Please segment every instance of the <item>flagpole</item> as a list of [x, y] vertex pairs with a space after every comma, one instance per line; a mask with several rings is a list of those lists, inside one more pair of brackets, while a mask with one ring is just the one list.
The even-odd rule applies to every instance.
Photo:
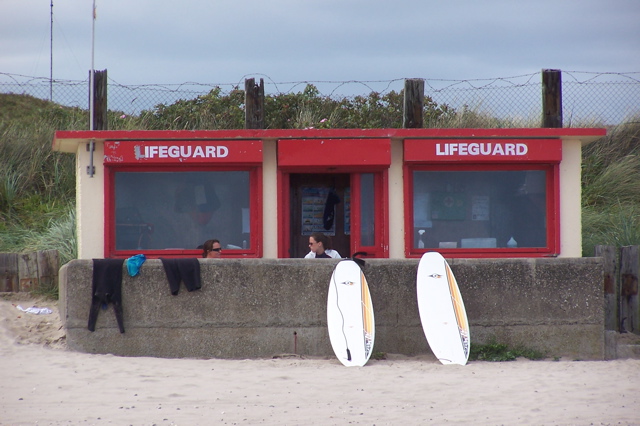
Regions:
[[93, 0], [92, 17], [91, 57], [90, 82], [90, 92], [89, 96], [90, 108], [90, 130], [94, 130], [94, 76], [95, 72], [94, 67], [94, 56], [95, 34], [96, 6], [96, 2], [97, 1]]
[[50, 85], [50, 101], [53, 102], [53, 5], [53, 0], [51, 0], [50, 5]]
[[[89, 100], [90, 120], [89, 127], [90, 131], [94, 131], [94, 79], [95, 71], [94, 67], [95, 37], [96, 4], [96, 0], [93, 0], [92, 17], [92, 30], [91, 53], [90, 87], [89, 92]], [[89, 165], [87, 168], [87, 174], [92, 178], [94, 175], [94, 171], [93, 156], [95, 148], [95, 140], [91, 139], [88, 147], [90, 152]]]

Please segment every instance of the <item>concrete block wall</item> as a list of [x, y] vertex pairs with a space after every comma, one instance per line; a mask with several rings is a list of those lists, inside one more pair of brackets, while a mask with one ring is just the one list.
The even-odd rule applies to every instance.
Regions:
[[[326, 302], [329, 280], [337, 260], [271, 259], [200, 259], [202, 283], [201, 290], [190, 292], [182, 285], [179, 294], [172, 295], [160, 260], [149, 259], [145, 262], [138, 276], [132, 278], [124, 270], [122, 286], [125, 334], [119, 333], [112, 307], [100, 312], [95, 333], [87, 329], [91, 296], [92, 260], [75, 260], [63, 266], [60, 272], [60, 312], [66, 328], [69, 349], [91, 353], [109, 353], [125, 356], [216, 358], [262, 358], [284, 353], [295, 353], [311, 356], [333, 356], [326, 327]], [[546, 351], [551, 356], [568, 356], [581, 359], [604, 359], [604, 319], [601, 258], [565, 258], [560, 259], [452, 259], [450, 264], [459, 284], [470, 322], [472, 343], [498, 342]], [[418, 260], [371, 259], [366, 262], [365, 274], [369, 283], [375, 313], [376, 335], [374, 351], [410, 355], [429, 354], [430, 350], [420, 324], [416, 298], [415, 282]]]

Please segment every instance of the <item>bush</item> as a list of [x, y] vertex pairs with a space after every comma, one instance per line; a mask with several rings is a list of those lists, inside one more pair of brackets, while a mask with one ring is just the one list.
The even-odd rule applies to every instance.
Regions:
[[474, 361], [488, 361], [492, 362], [507, 361], [513, 361], [520, 357], [524, 357], [531, 360], [540, 360], [546, 358], [546, 355], [542, 352], [537, 350], [520, 347], [521, 348], [510, 348], [505, 344], [493, 342], [485, 345], [472, 344], [470, 350], [469, 360]]

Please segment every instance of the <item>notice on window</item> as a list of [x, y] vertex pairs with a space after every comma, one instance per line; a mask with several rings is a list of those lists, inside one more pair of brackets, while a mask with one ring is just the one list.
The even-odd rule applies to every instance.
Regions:
[[330, 236], [335, 236], [335, 221], [330, 229], [325, 229], [323, 219], [325, 205], [330, 188], [326, 187], [302, 187], [302, 235], [308, 236], [315, 232], [320, 232]]
[[490, 197], [477, 195], [472, 197], [472, 221], [488, 221], [490, 218]]

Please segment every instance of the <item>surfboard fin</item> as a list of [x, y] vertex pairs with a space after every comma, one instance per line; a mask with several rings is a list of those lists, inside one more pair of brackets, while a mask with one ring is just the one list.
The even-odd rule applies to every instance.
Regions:
[[350, 361], [352, 360], [350, 351], [347, 347], [347, 360]]
[[362, 259], [356, 257], [359, 256], [367, 255], [367, 252], [360, 251], [362, 252], [357, 252], [352, 255], [351, 259], [362, 268], [364, 267], [365, 263], [366, 262]]

